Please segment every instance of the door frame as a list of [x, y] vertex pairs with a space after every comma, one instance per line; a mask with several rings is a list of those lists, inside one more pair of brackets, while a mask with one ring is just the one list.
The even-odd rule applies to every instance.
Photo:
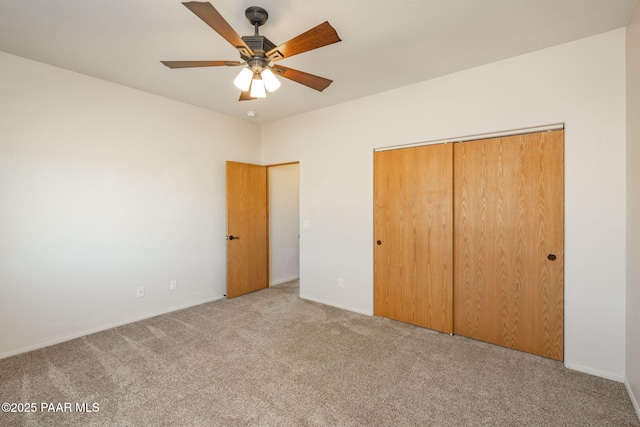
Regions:
[[[465, 136], [427, 141], [416, 143], [400, 145], [380, 147], [373, 149], [374, 153], [382, 151], [394, 150], [446, 143], [454, 143], [497, 138], [522, 135], [541, 132], [563, 130], [563, 146], [566, 150], [566, 141], [564, 136], [565, 126], [564, 122], [550, 124], [531, 127], [508, 130], [482, 134], [469, 135]], [[566, 324], [565, 319], [566, 303], [564, 305], [566, 288], [564, 282], [566, 265], [563, 261], [562, 271], [563, 283], [563, 322], [563, 329]], [[563, 227], [566, 223], [566, 211], [564, 207], [566, 199], [566, 194], [563, 190], [562, 205], [563, 203]], [[375, 258], [374, 260], [374, 278], [372, 290], [373, 298], [375, 301]], [[563, 330], [562, 345], [564, 354], [566, 336]], [[563, 239], [562, 251], [564, 260], [566, 257], [565, 249], [566, 245]], [[374, 248], [373, 252], [375, 253], [375, 230], [373, 230], [374, 238], [372, 241]], [[563, 158], [563, 178], [566, 172], [565, 167], [566, 164]], [[375, 216], [375, 203], [372, 207], [373, 213]], [[454, 216], [456, 207], [454, 203]]]
[[[298, 184], [299, 187], [300, 175], [300, 161], [293, 161], [291, 162], [280, 163], [267, 165], [267, 196], [270, 200], [271, 197], [272, 185], [270, 181], [269, 172], [270, 169], [285, 166], [298, 165], [298, 172], [297, 176]], [[273, 215], [269, 214], [268, 218], [268, 228], [269, 260], [268, 258], [269, 265], [271, 268], [271, 248], [270, 250], [271, 236], [272, 216]], [[300, 255], [300, 251], [299, 240], [300, 236], [299, 231], [300, 223], [299, 219], [300, 215], [300, 210], [299, 197], [298, 199], [298, 204], [296, 208], [298, 215], [298, 249], [297, 253], [298, 263], [299, 266]], [[271, 270], [270, 268], [269, 282], [269, 287], [271, 287], [272, 280], [271, 279]], [[271, 206], [268, 204], [269, 213], [271, 213]], [[299, 276], [299, 269], [298, 271], [298, 278]]]
[[[270, 184], [269, 179], [269, 169], [275, 167], [291, 165], [296, 164], [300, 165], [299, 161], [288, 162], [265, 165], [260, 165], [252, 163], [233, 161], [230, 160], [226, 162], [251, 164], [252, 165], [264, 167], [266, 171], [266, 200], [265, 207], [266, 211], [265, 213], [267, 221], [266, 238], [266, 266], [267, 284], [266, 288], [261, 288], [264, 289], [269, 288], [271, 282], [270, 277], [271, 273], [270, 268], [270, 235], [271, 221], [269, 205]], [[225, 224], [226, 245], [225, 254], [228, 264], [228, 240], [229, 236], [228, 223], [228, 217], [227, 218]], [[228, 278], [227, 276], [224, 296], [228, 299]], [[228, 199], [225, 198], [225, 214], [228, 215]], [[300, 247], [298, 250], [298, 259], [300, 256]], [[225, 274], [228, 274], [228, 268], [227, 266]], [[227, 185], [225, 182], [225, 190]], [[299, 211], [299, 204], [298, 206], [298, 213]], [[299, 179], [299, 173], [298, 175], [298, 181]]]

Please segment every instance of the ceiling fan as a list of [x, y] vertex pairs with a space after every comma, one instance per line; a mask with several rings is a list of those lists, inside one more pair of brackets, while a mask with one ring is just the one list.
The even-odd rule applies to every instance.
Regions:
[[234, 80], [235, 86], [242, 90], [239, 101], [250, 100], [266, 97], [265, 89], [271, 92], [277, 89], [281, 85], [275, 74], [322, 92], [331, 84], [333, 80], [278, 65], [272, 64], [282, 59], [341, 41], [335, 29], [327, 21], [278, 46], [265, 37], [259, 34], [259, 28], [268, 20], [268, 13], [262, 7], [252, 6], [246, 9], [245, 15], [255, 29], [254, 35], [240, 37], [214, 7], [208, 2], [200, 2], [192, 1], [183, 3], [185, 6], [238, 50], [242, 61], [232, 60], [202, 61], [160, 61], [169, 68], [182, 68], [220, 66], [245, 66]]

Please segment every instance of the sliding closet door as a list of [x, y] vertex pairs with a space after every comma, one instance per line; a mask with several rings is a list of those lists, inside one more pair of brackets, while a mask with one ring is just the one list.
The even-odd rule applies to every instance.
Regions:
[[453, 320], [452, 309], [452, 241], [452, 181], [453, 175], [452, 144], [434, 145], [380, 152], [374, 153], [374, 314], [440, 331], [451, 333]]
[[563, 130], [460, 143], [455, 146], [455, 183], [454, 196], [455, 218], [454, 257], [455, 261], [454, 284], [454, 333], [559, 360], [563, 360], [563, 231], [564, 227]]

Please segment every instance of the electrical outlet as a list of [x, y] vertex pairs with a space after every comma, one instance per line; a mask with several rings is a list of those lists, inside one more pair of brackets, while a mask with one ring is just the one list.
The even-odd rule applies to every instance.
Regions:
[[169, 288], [171, 291], [175, 291], [177, 288], [177, 280], [171, 280], [170, 283]]
[[344, 279], [342, 278], [338, 278], [338, 287], [340, 288], [344, 288]]
[[136, 288], [136, 296], [137, 298], [144, 297], [144, 287], [142, 286]]

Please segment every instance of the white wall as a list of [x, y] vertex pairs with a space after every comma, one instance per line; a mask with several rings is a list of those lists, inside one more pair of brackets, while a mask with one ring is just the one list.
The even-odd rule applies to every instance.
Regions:
[[637, 412], [640, 418], [640, 262], [640, 114], [640, 3], [637, 4], [627, 29], [626, 49], [627, 59], [627, 253], [626, 338], [626, 384]]
[[[625, 30], [615, 31], [506, 60], [347, 103], [268, 124], [262, 126], [263, 162], [272, 163], [300, 160], [300, 220], [311, 220], [311, 228], [301, 230], [301, 296], [363, 313], [371, 313], [373, 305], [373, 148], [562, 122], [566, 122], [565, 284], [565, 364], [572, 368], [622, 381], [625, 363]], [[344, 288], [337, 288], [337, 277], [345, 278]]]
[[269, 191], [269, 206], [270, 282], [271, 286], [297, 279], [299, 278], [299, 164], [294, 164], [268, 167]]
[[[215, 113], [0, 52], [0, 250], [0, 358], [132, 320], [222, 297], [225, 291], [225, 160], [257, 162], [260, 156], [259, 127]], [[147, 295], [137, 300], [134, 289], [144, 285]], [[169, 280], [178, 280], [178, 290], [169, 292]]]

